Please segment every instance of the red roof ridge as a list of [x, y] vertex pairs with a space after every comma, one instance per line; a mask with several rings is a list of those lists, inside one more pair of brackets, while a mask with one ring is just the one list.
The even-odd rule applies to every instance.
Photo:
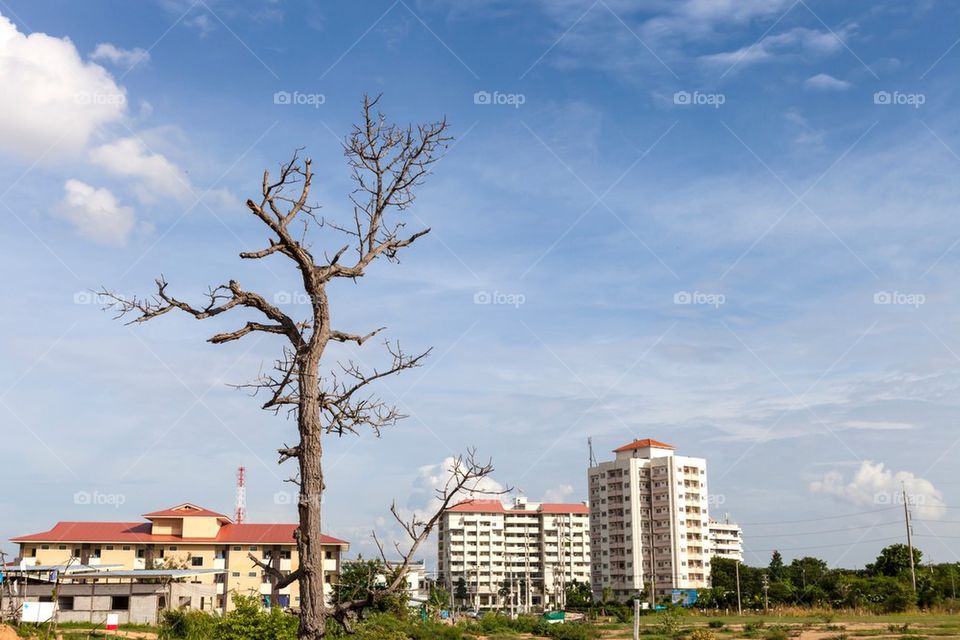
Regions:
[[170, 517], [215, 517], [230, 520], [226, 515], [204, 508], [192, 503], [183, 503], [170, 508], [158, 511], [143, 514], [143, 518]]
[[589, 513], [589, 509], [588, 506], [582, 503], [543, 503], [539, 506], [541, 511], [547, 513]]
[[674, 449], [673, 446], [656, 440], [647, 438], [648, 439], [638, 439], [628, 444], [613, 450], [614, 453], [653, 447], [654, 448]]

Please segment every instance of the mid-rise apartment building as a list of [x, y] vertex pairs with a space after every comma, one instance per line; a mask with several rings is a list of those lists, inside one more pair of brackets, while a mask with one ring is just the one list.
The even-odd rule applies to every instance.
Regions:
[[743, 563], [743, 536], [741, 527], [727, 517], [722, 521], [710, 519], [710, 526], [711, 556], [730, 559]]
[[[18, 537], [11, 540], [20, 545], [20, 558], [24, 566], [73, 565], [102, 566], [120, 570], [138, 570], [163, 567], [168, 568], [219, 569], [223, 572], [201, 575], [195, 579], [200, 582], [213, 582], [218, 586], [213, 601], [201, 603], [201, 608], [226, 611], [232, 608], [232, 594], [263, 596], [264, 601], [281, 606], [300, 606], [299, 586], [296, 582], [279, 590], [250, 558], [249, 553], [283, 572], [294, 571], [298, 565], [298, 554], [294, 536], [297, 524], [236, 524], [227, 516], [187, 503], [168, 509], [145, 514], [145, 522], [58, 522], [50, 531]], [[348, 542], [323, 535], [325, 589], [331, 594], [340, 572], [341, 556], [348, 548]]]
[[467, 500], [451, 507], [442, 514], [438, 529], [438, 582], [455, 595], [461, 579], [467, 590], [468, 606], [476, 609], [512, 609], [516, 611], [541, 611], [565, 606], [565, 588], [575, 581], [589, 584], [591, 551], [589, 510], [585, 504], [538, 503], [517, 497], [512, 505], [506, 506], [499, 500]]
[[596, 598], [602, 597], [604, 589], [610, 589], [617, 599], [626, 599], [646, 591], [660, 597], [667, 596], [675, 589], [696, 589], [709, 587], [711, 549], [708, 506], [707, 464], [705, 459], [676, 455], [673, 446], [647, 438], [635, 441], [614, 450], [615, 459], [588, 468], [592, 565], [591, 586]]

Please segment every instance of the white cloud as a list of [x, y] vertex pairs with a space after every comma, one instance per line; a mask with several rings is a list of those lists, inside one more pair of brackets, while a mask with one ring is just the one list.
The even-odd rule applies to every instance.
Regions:
[[[442, 490], [451, 479], [451, 471], [454, 461], [453, 457], [447, 457], [439, 464], [427, 465], [420, 467], [416, 478], [413, 484], [413, 490], [407, 506], [407, 512], [423, 515], [433, 513], [440, 506], [440, 502], [436, 495], [436, 490]], [[474, 491], [461, 491], [454, 502], [471, 498], [486, 499], [498, 498], [495, 494], [503, 491], [505, 487], [490, 476], [478, 480], [468, 488]]]
[[573, 493], [573, 487], [569, 484], [561, 484], [556, 487], [549, 489], [544, 493], [543, 500], [544, 502], [557, 503], [566, 502]]
[[125, 244], [134, 226], [134, 213], [132, 209], [121, 205], [113, 194], [108, 189], [96, 188], [78, 180], [70, 179], [64, 185], [65, 196], [56, 211], [59, 216], [71, 222], [75, 227], [79, 234], [100, 243], [119, 246]]
[[943, 518], [945, 505], [942, 493], [929, 481], [906, 471], [896, 472], [887, 469], [883, 463], [864, 461], [849, 483], [842, 472], [834, 471], [826, 473], [822, 479], [813, 482], [808, 486], [812, 493], [835, 497], [855, 505], [878, 505], [878, 506], [903, 504], [902, 495], [905, 490], [911, 503], [920, 517], [931, 519]]
[[108, 61], [115, 65], [123, 67], [129, 70], [137, 66], [147, 63], [150, 59], [150, 53], [141, 48], [125, 49], [119, 48], [110, 43], [99, 43], [90, 57], [91, 60], [101, 60]]
[[719, 66], [730, 66], [737, 65], [741, 67], [761, 62], [773, 60], [790, 55], [799, 54], [828, 55], [843, 48], [842, 36], [830, 31], [823, 31], [801, 27], [798, 27], [779, 34], [767, 36], [755, 43], [733, 51], [717, 53], [703, 56], [702, 60], [708, 64]]
[[46, 152], [55, 157], [68, 151], [77, 152], [82, 149], [92, 134], [102, 125], [119, 120], [126, 112], [126, 94], [107, 70], [96, 64], [83, 61], [73, 43], [67, 38], [60, 39], [42, 33], [22, 34], [9, 19], [0, 14], [0, 84], [4, 85], [6, 98], [0, 102], [0, 149], [33, 160]]
[[128, 137], [115, 140], [90, 150], [90, 158], [96, 164], [117, 175], [136, 179], [138, 183], [135, 188], [136, 196], [143, 202], [152, 202], [164, 197], [173, 197], [179, 200], [188, 198], [192, 191], [190, 184], [180, 168], [161, 154], [151, 152], [140, 138]]
[[804, 83], [806, 88], [817, 90], [837, 90], [841, 91], [850, 88], [851, 84], [846, 81], [838, 79], [828, 74], [821, 73], [808, 78]]

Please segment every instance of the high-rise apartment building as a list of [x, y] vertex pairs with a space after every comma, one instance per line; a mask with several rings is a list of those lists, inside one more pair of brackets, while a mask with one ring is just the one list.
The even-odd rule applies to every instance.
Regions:
[[709, 587], [711, 548], [708, 507], [707, 466], [704, 459], [676, 455], [673, 446], [646, 438], [632, 442], [615, 450], [616, 459], [588, 468], [588, 480], [592, 562], [591, 583], [595, 598], [602, 597], [604, 589], [610, 589], [615, 598], [626, 599], [645, 591], [660, 597], [669, 595], [673, 589], [696, 589]]
[[451, 507], [443, 513], [438, 529], [438, 581], [455, 597], [460, 583], [466, 591], [466, 601], [455, 604], [476, 609], [511, 609], [515, 611], [538, 611], [564, 607], [565, 589], [573, 582], [590, 583], [590, 557], [589, 511], [585, 504], [538, 503], [517, 497], [512, 505], [506, 506], [499, 500], [467, 500]]
[[743, 563], [743, 539], [741, 526], [726, 518], [722, 521], [710, 519], [710, 526], [711, 556], [725, 558]]

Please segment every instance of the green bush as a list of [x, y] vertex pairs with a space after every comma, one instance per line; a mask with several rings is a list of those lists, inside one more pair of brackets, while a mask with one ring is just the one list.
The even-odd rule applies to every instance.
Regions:
[[159, 637], [164, 640], [260, 640], [267, 638], [274, 640], [296, 640], [299, 623], [298, 619], [277, 608], [266, 611], [262, 609], [258, 598], [238, 596], [233, 597], [234, 610], [221, 617], [202, 611], [167, 610], [162, 613]]
[[712, 629], [722, 629], [725, 627], [725, 623], [721, 620], [712, 620], [708, 622], [708, 627]]
[[715, 640], [715, 634], [711, 630], [707, 629], [696, 629], [689, 635], [689, 640]]

